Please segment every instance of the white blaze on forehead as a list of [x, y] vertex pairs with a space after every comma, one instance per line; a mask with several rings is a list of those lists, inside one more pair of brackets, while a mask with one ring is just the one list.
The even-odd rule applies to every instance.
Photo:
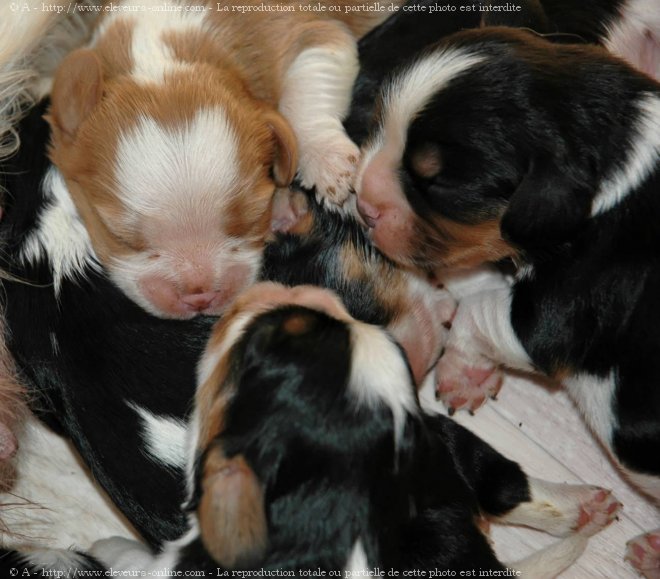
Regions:
[[200, 109], [190, 121], [180, 126], [165, 127], [148, 117], [141, 117], [135, 127], [120, 138], [117, 151], [116, 176], [119, 197], [131, 214], [166, 217], [173, 212], [189, 211], [192, 206], [196, 209], [196, 215], [191, 217], [208, 217], [217, 213], [220, 203], [224, 202], [226, 192], [235, 188], [239, 181], [238, 158], [237, 154], [238, 140], [236, 133], [223, 110], [217, 107]]
[[[421, 58], [391, 80], [382, 93], [382, 105], [383, 115], [379, 129], [366, 146], [361, 163], [361, 173], [377, 153], [387, 147], [387, 158], [400, 160], [405, 148], [408, 128], [412, 121], [422, 112], [434, 95], [443, 89], [454, 79], [476, 65], [484, 61], [487, 57], [460, 49], [446, 48], [441, 50], [437, 50]], [[362, 182], [360, 173], [356, 183]]]
[[356, 322], [350, 325], [352, 342], [352, 362], [349, 389], [359, 405], [374, 408], [384, 405], [390, 409], [393, 415], [395, 434], [395, 443], [397, 447], [404, 430], [407, 415], [417, 413], [418, 407], [412, 383], [412, 377], [402, 352], [386, 332], [377, 326]]

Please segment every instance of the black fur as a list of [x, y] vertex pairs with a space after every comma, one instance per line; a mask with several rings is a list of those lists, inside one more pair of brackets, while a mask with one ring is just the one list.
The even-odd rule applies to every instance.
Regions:
[[[639, 108], [643, 99], [660, 97], [659, 84], [596, 47], [551, 44], [528, 34], [493, 28], [456, 34], [442, 44], [485, 55], [488, 59], [452, 81], [409, 127], [402, 183], [407, 199], [423, 219], [435, 213], [467, 225], [501, 217], [501, 233], [515, 248], [532, 273], [514, 284], [511, 320], [515, 331], [537, 368], [548, 374], [587, 374], [603, 378], [613, 373], [616, 379], [614, 451], [626, 467], [649, 474], [660, 474], [660, 393], [655, 386], [660, 319], [657, 297], [660, 286], [658, 219], [660, 215], [660, 161], [656, 161], [639, 185], [626, 192], [623, 200], [607, 211], [591, 217], [592, 203], [602, 183], [625, 165], [636, 143], [644, 112]], [[417, 177], [405, 162], [416, 148], [430, 142], [437, 146], [443, 161], [442, 170], [429, 180]]]
[[[353, 354], [347, 325], [320, 312], [289, 305], [263, 314], [254, 321], [231, 351], [227, 383], [237, 387], [224, 415], [225, 428], [212, 444], [219, 444], [228, 458], [242, 454], [264, 487], [269, 533], [269, 548], [257, 568], [288, 570], [309, 569], [337, 570], [342, 568], [359, 537], [371, 567], [432, 570], [503, 569], [474, 521], [482, 512], [497, 516], [530, 499], [527, 480], [520, 468], [448, 418], [423, 414], [408, 415], [402, 438], [396, 447], [393, 416], [388, 406], [360, 407], [348, 386]], [[180, 569], [199, 568], [204, 556], [198, 540], [183, 549]], [[308, 330], [293, 335], [285, 329], [291, 316], [304, 317]], [[210, 558], [201, 568], [211, 569], [217, 566]], [[411, 378], [400, 387], [414, 389]]]

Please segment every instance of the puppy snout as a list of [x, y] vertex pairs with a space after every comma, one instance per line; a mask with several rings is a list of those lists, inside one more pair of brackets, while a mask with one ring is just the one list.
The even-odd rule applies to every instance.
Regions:
[[202, 312], [210, 308], [214, 300], [220, 296], [217, 292], [202, 292], [200, 293], [193, 293], [181, 296], [180, 301], [188, 308], [193, 311]]

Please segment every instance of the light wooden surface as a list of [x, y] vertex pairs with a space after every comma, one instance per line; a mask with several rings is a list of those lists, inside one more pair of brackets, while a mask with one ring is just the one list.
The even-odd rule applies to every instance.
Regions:
[[[472, 417], [466, 412], [456, 412], [455, 419], [478, 435], [507, 457], [518, 462], [529, 475], [558, 482], [593, 484], [612, 489], [623, 506], [619, 520], [591, 539], [585, 552], [575, 565], [561, 575], [561, 579], [634, 579], [640, 576], [623, 560], [626, 541], [642, 533], [660, 527], [660, 510], [639, 494], [622, 478], [601, 447], [587, 429], [577, 410], [562, 390], [553, 391], [524, 379], [510, 376], [506, 379], [497, 401], [490, 401]], [[492, 532], [496, 550], [501, 560], [510, 561], [520, 559], [532, 551], [558, 539], [529, 529], [493, 525]], [[442, 404], [435, 401], [431, 384], [427, 384], [421, 392], [422, 403], [426, 408], [446, 413]]]

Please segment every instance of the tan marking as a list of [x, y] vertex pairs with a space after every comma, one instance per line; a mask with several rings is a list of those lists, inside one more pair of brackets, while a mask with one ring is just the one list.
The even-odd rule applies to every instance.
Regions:
[[411, 168], [418, 176], [425, 178], [432, 178], [439, 174], [442, 169], [442, 159], [440, 151], [438, 147], [430, 142], [416, 149], [411, 155], [410, 160]]
[[421, 268], [437, 270], [444, 268], [466, 268], [478, 266], [486, 262], [495, 262], [516, 254], [517, 250], [501, 237], [500, 219], [487, 220], [476, 224], [462, 224], [443, 217], [432, 216], [432, 225], [415, 216], [415, 230], [409, 239], [411, 260]]
[[246, 461], [243, 456], [226, 457], [218, 445], [207, 453], [203, 470], [202, 495], [197, 513], [199, 520], [202, 541], [212, 558], [219, 564], [227, 568], [251, 566], [259, 562], [267, 547], [268, 539], [268, 528], [262, 487], [255, 474]]
[[310, 332], [314, 325], [315, 319], [308, 314], [298, 313], [291, 315], [283, 322], [282, 329], [289, 334], [299, 336]]

